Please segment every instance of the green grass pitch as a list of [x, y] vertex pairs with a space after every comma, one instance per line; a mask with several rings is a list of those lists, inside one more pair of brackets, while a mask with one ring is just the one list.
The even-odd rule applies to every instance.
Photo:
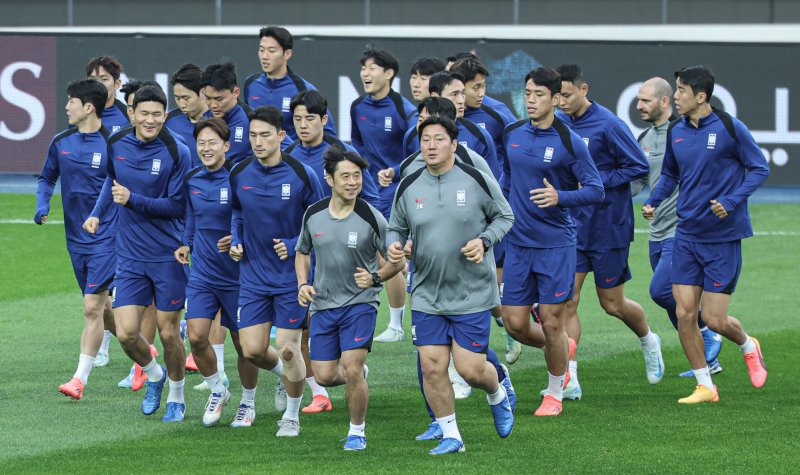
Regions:
[[[0, 199], [0, 269], [0, 366], [2, 407], [0, 422], [0, 469], [3, 473], [122, 473], [158, 471], [168, 473], [331, 473], [460, 471], [464, 473], [726, 472], [763, 471], [796, 473], [800, 435], [798, 385], [793, 372], [798, 366], [800, 288], [796, 281], [800, 265], [800, 205], [751, 205], [756, 237], [744, 241], [744, 268], [730, 311], [741, 318], [746, 329], [761, 340], [770, 375], [765, 388], [752, 389], [737, 347], [726, 341], [720, 359], [726, 371], [715, 377], [721, 399], [720, 403], [680, 407], [675, 400], [692, 392], [694, 381], [674, 376], [688, 367], [676, 334], [664, 313], [648, 297], [650, 275], [646, 235], [638, 233], [629, 256], [635, 279], [627, 285], [626, 294], [644, 305], [652, 328], [662, 336], [667, 375], [661, 385], [647, 385], [639, 342], [621, 323], [603, 313], [591, 288], [584, 289], [581, 313], [584, 332], [579, 354], [583, 401], [565, 402], [564, 413], [558, 418], [533, 418], [546, 377], [542, 352], [528, 347], [510, 369], [519, 398], [514, 433], [503, 441], [495, 434], [484, 394], [476, 389], [471, 398], [457, 402], [458, 422], [468, 450], [463, 454], [433, 459], [425, 453], [434, 445], [413, 440], [428, 424], [416, 380], [412, 342], [375, 344], [370, 355], [370, 405], [367, 417], [368, 449], [363, 453], [345, 453], [341, 449], [349, 422], [343, 388], [332, 388], [333, 412], [301, 416], [302, 434], [295, 440], [277, 440], [274, 435], [279, 414], [273, 408], [274, 375], [263, 372], [258, 387], [256, 424], [250, 429], [229, 429], [241, 390], [235, 370], [235, 354], [230, 343], [225, 352], [233, 397], [218, 428], [203, 428], [200, 418], [207, 394], [190, 389], [202, 379], [198, 374], [187, 375], [187, 420], [179, 424], [160, 423], [163, 408], [151, 418], [140, 414], [141, 394], [115, 387], [131, 366], [115, 339], [112, 343], [110, 365], [93, 370], [83, 400], [76, 402], [58, 394], [57, 386], [71, 378], [77, 363], [82, 320], [81, 301], [64, 244], [63, 225], [14, 224], [14, 220], [31, 220], [35, 201], [31, 195], [1, 194]], [[493, 327], [492, 345], [503, 358], [505, 338]], [[54, 196], [51, 220], [61, 220], [60, 199]], [[386, 325], [387, 315], [382, 307], [378, 324], [379, 332]], [[637, 217], [637, 229], [644, 230], [647, 224]]]

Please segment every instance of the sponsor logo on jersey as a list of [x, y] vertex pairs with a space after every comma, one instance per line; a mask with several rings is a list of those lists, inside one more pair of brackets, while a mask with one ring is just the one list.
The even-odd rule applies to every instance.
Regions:
[[236, 142], [241, 142], [243, 138], [243, 127], [238, 125], [235, 129], [235, 135], [234, 137]]
[[465, 190], [457, 190], [456, 195], [456, 203], [458, 207], [462, 207], [466, 206], [466, 194]]
[[348, 248], [355, 248], [357, 247], [358, 237], [358, 233], [356, 232], [349, 232], [348, 237], [348, 245], [347, 243]]
[[717, 137], [715, 133], [710, 133], [708, 136], [707, 145], [707, 149], [714, 149], [716, 144], [716, 141]]
[[546, 163], [551, 163], [553, 157], [554, 149], [553, 147], [547, 147], [544, 154], [543, 161]]
[[289, 200], [291, 197], [291, 185], [289, 184], [282, 184], [281, 187], [281, 196], [283, 200]]
[[425, 198], [416, 198], [415, 201], [416, 205], [416, 209], [423, 209], [423, 205], [425, 200]]
[[158, 175], [160, 171], [161, 165], [161, 160], [159, 159], [153, 159], [152, 164], [151, 170], [151, 174], [156, 175]]
[[101, 163], [102, 157], [102, 153], [93, 153], [93, 155], [91, 165], [92, 168], [99, 168]]
[[229, 189], [226, 187], [222, 187], [224, 188], [220, 188], [220, 194], [219, 192], [220, 198], [220, 204], [226, 204], [228, 203], [229, 195]]

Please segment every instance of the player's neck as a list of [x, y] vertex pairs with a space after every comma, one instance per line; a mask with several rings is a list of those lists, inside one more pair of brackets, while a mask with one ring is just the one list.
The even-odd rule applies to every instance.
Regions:
[[329, 204], [329, 211], [332, 217], [339, 219], [344, 219], [352, 213], [355, 205], [355, 199], [351, 200], [347, 200], [340, 196], [333, 194]]
[[257, 158], [260, 164], [265, 167], [273, 167], [278, 165], [282, 160], [282, 155], [280, 149], [279, 149], [270, 156], [265, 158]]
[[99, 131], [102, 125], [100, 119], [93, 115], [91, 116], [87, 116], [86, 119], [77, 125], [77, 128], [80, 133], [93, 133]]
[[706, 102], [706, 103], [701, 104], [690, 113], [688, 118], [693, 126], [698, 127], [700, 119], [704, 118], [711, 114], [713, 110], [712, 109], [710, 104]]
[[426, 164], [427, 169], [431, 175], [435, 176], [442, 175], [450, 171], [455, 165], [455, 156], [454, 156], [447, 160], [435, 165]]
[[539, 119], [540, 120], [530, 119], [533, 126], [539, 129], [545, 129], [550, 128], [554, 120], [554, 114], [552, 112], [545, 116]]
[[192, 116], [187, 115], [188, 119], [189, 117], [190, 122], [195, 123], [202, 119], [207, 112], [208, 111], [208, 107], [204, 102], [202, 109], [196, 114]]
[[653, 122], [653, 127], [655, 128], [660, 127], [668, 122], [669, 122], [669, 120], [672, 115], [672, 109], [666, 111], [659, 119]]
[[391, 90], [390, 86], [374, 93], [370, 93], [370, 97], [374, 100], [377, 101], [382, 99], [388, 96]]
[[301, 145], [306, 148], [310, 148], [315, 147], [319, 145], [323, 142], [324, 134], [325, 133], [323, 133], [313, 140], [309, 142], [303, 142], [301, 139]]
[[223, 159], [216, 162], [210, 166], [206, 167], [207, 171], [212, 172], [212, 173], [220, 169], [224, 165], [225, 161], [224, 157]]
[[573, 115], [576, 119], [584, 115], [592, 104], [588, 99], [587, 100], [586, 98], [581, 106]]
[[113, 107], [116, 100], [116, 96], [114, 95], [111, 96], [111, 97], [107, 99], [105, 106], [107, 108]]
[[288, 73], [288, 66], [284, 65], [281, 69], [272, 73], [265, 73], [267, 77], [271, 80], [278, 80], [284, 78]]

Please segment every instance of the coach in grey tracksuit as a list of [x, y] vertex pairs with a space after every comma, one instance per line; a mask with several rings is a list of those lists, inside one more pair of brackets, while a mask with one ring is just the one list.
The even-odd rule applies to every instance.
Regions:
[[491, 176], [455, 160], [458, 130], [453, 120], [442, 117], [429, 117], [419, 127], [420, 143], [426, 166], [404, 178], [396, 191], [387, 236], [388, 246], [403, 246], [412, 235], [411, 256], [415, 270], [412, 305], [412, 337], [419, 350], [426, 396], [446, 439], [461, 439], [455, 422], [453, 394], [447, 372], [451, 348], [457, 370], [471, 386], [486, 390], [495, 419], [495, 426], [502, 437], [507, 436], [513, 426], [513, 417], [505, 390], [498, 382], [496, 369], [486, 361], [492, 309], [500, 303], [491, 247], [503, 238], [513, 224], [513, 214], [497, 183]]

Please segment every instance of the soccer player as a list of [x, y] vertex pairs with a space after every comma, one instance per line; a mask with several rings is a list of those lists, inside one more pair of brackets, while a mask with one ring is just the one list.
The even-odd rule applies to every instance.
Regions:
[[131, 125], [127, 114], [127, 105], [116, 98], [116, 94], [121, 85], [121, 81], [120, 76], [124, 69], [117, 59], [111, 56], [100, 56], [91, 59], [85, 66], [85, 73], [88, 79], [94, 79], [99, 81], [107, 88], [107, 97], [101, 120], [104, 127], [113, 134], [121, 128]]
[[560, 100], [561, 76], [554, 69], [541, 67], [528, 73], [525, 78], [525, 98], [529, 120], [522, 120], [506, 128], [504, 139], [508, 157], [505, 163], [504, 193], [508, 198], [516, 222], [508, 234], [502, 299], [505, 328], [519, 342], [541, 348], [540, 332], [530, 318], [533, 304], [539, 302], [538, 312], [545, 340], [544, 351], [548, 372], [548, 385], [542, 404], [535, 412], [535, 416], [554, 416], [561, 413], [564, 386], [567, 375], [569, 354], [575, 342], [569, 342], [565, 327], [565, 309], [572, 296], [575, 275], [576, 245], [576, 226], [570, 215], [573, 208], [602, 202], [605, 194], [599, 174], [583, 141], [553, 114]]
[[464, 445], [456, 423], [453, 392], [447, 373], [451, 350], [458, 370], [471, 386], [485, 389], [498, 434], [506, 438], [513, 429], [514, 417], [508, 394], [495, 369], [486, 359], [491, 321], [490, 310], [500, 303], [491, 249], [513, 225], [513, 214], [497, 183], [489, 176], [455, 160], [458, 132], [455, 123], [443, 117], [430, 117], [420, 125], [420, 142], [426, 166], [402, 180], [398, 186], [386, 243], [397, 249], [409, 247], [415, 270], [412, 306], [412, 335], [420, 355], [425, 394], [443, 434], [442, 440], [430, 453], [434, 455], [464, 451]]
[[428, 88], [428, 83], [431, 76], [436, 73], [445, 70], [445, 64], [439, 58], [433, 57], [423, 57], [413, 63], [410, 72], [409, 84], [413, 100], [418, 103], [430, 96]]
[[50, 145], [47, 157], [38, 181], [34, 222], [40, 225], [48, 221], [50, 202], [57, 180], [61, 177], [61, 194], [65, 219], [66, 241], [76, 279], [83, 294], [84, 327], [81, 338], [78, 368], [70, 381], [59, 386], [59, 392], [76, 400], [81, 399], [103, 338], [104, 313], [116, 266], [113, 229], [114, 213], [108, 213], [103, 222], [103, 231], [93, 235], [82, 230], [83, 219], [92, 209], [105, 181], [108, 131], [102, 127], [101, 118], [107, 97], [107, 90], [101, 82], [87, 79], [73, 82], [67, 88], [68, 100], [65, 107], [70, 128], [56, 135]]
[[299, 414], [306, 370], [301, 353], [301, 335], [306, 323], [306, 311], [299, 304], [297, 295], [298, 287], [293, 262], [295, 247], [301, 228], [303, 214], [308, 207], [322, 198], [321, 186], [314, 170], [281, 151], [280, 145], [284, 137], [282, 113], [272, 106], [261, 106], [250, 114], [249, 140], [255, 155], [237, 164], [230, 172], [233, 205], [231, 257], [240, 262], [240, 290], [237, 322], [240, 343], [245, 357], [261, 368], [271, 370], [277, 363], [269, 350], [269, 336], [272, 325], [276, 327], [276, 345], [283, 364], [282, 378], [287, 392], [287, 406], [278, 425], [277, 437], [298, 436], [300, 431]]
[[[185, 355], [180, 333], [181, 310], [185, 302], [186, 267], [175, 261], [173, 253], [180, 245], [186, 204], [183, 181], [189, 169], [190, 157], [187, 147], [163, 127], [166, 116], [167, 99], [160, 88], [149, 86], [137, 91], [134, 100], [134, 129], [121, 131], [109, 138], [107, 179], [97, 203], [83, 227], [91, 233], [97, 232], [100, 220], [105, 216], [112, 200], [118, 211], [116, 223], [116, 251], [118, 259], [113, 300], [117, 336], [125, 352], [140, 365], [147, 376], [147, 390], [142, 403], [142, 413], [152, 415], [160, 407], [163, 388], [168, 378], [170, 388], [163, 422], [176, 422], [184, 419], [185, 405], [183, 392]], [[141, 335], [142, 311], [155, 300], [156, 317], [167, 369], [160, 366], [152, 355], [148, 343]]]
[[[202, 119], [194, 126], [197, 152], [203, 165], [191, 170], [184, 181], [188, 197], [185, 230], [181, 246], [175, 252], [176, 261], [187, 265], [190, 252], [192, 263], [187, 288], [187, 302], [186, 317], [191, 347], [198, 367], [211, 392], [203, 416], [203, 423], [207, 426], [216, 425], [231, 395], [225, 383], [224, 370], [220, 371], [212, 341], [212, 331], [214, 323], [221, 313], [222, 325], [229, 330], [239, 357], [238, 366], [243, 393], [232, 427], [250, 427], [255, 419], [255, 394], [259, 368], [244, 358], [239, 344], [236, 317], [239, 292], [239, 266], [221, 250], [229, 251], [230, 229], [232, 211], [229, 178], [229, 171], [233, 164], [224, 157], [230, 146], [230, 130], [221, 118]], [[277, 360], [277, 352], [271, 348], [272, 358]], [[279, 376], [282, 364], [273, 368]]]
[[[404, 265], [403, 251], [397, 246], [388, 255], [385, 242], [387, 222], [381, 213], [358, 196], [361, 190], [364, 171], [369, 164], [356, 153], [336, 147], [329, 147], [324, 156], [325, 179], [333, 194], [309, 207], [303, 218], [303, 226], [296, 247], [295, 268], [299, 284], [298, 299], [302, 306], [310, 306], [311, 313], [310, 328], [313, 344], [311, 351], [312, 366], [321, 384], [328, 386], [346, 385], [346, 394], [350, 416], [350, 426], [344, 450], [366, 450], [365, 420], [368, 398], [365, 361], [372, 344], [383, 281], [401, 271]], [[312, 248], [315, 252], [314, 283], [309, 284]], [[382, 268], [378, 268], [377, 254], [384, 256], [385, 263]]]
[[201, 77], [202, 91], [206, 102], [213, 116], [223, 118], [232, 133], [231, 148], [227, 155], [233, 162], [237, 163], [251, 156], [252, 152], [248, 138], [248, 112], [238, 102], [240, 90], [237, 84], [237, 78], [235, 66], [233, 63], [213, 64], [206, 67]]
[[[259, 34], [259, 43], [258, 56], [263, 72], [254, 74], [246, 78], [244, 85], [244, 98], [247, 104], [253, 108], [269, 105], [283, 111], [284, 131], [294, 141], [299, 139], [293, 122], [290, 104], [293, 97], [300, 92], [316, 89], [313, 85], [295, 73], [289, 68], [288, 63], [293, 54], [293, 37], [287, 29], [276, 26], [270, 26], [260, 29]], [[333, 120], [333, 116], [326, 110], [328, 120], [325, 125], [325, 129], [331, 136], [336, 136], [336, 131]]]
[[697, 325], [698, 309], [702, 304], [703, 318], [709, 328], [739, 345], [752, 385], [758, 389], [766, 383], [767, 372], [758, 340], [747, 335], [740, 322], [727, 314], [730, 296], [735, 289], [742, 267], [741, 240], [753, 235], [747, 204], [747, 199], [769, 175], [769, 167], [752, 135], [742, 122], [726, 113], [712, 109], [710, 102], [716, 81], [712, 72], [707, 66], [693, 66], [676, 71], [675, 105], [682, 118], [669, 127], [660, 181], [642, 209], [644, 217], [653, 220], [656, 210], [680, 183], [677, 208], [679, 218], [673, 251], [671, 272], [680, 340], [697, 381], [695, 392], [677, 402], [687, 404], [719, 401], [718, 389], [713, 383], [703, 349], [703, 341]]
[[201, 120], [213, 116], [202, 94], [202, 70], [196, 65], [189, 63], [183, 65], [174, 72], [169, 80], [173, 90], [173, 96], [178, 107], [168, 112], [166, 125], [169, 129], [183, 138], [184, 142], [190, 150], [192, 161], [192, 169], [202, 165], [196, 147], [194, 133], [194, 127]]
[[[651, 190], [655, 190], [660, 177], [666, 144], [667, 128], [676, 118], [673, 114], [672, 101], [673, 89], [664, 78], [654, 77], [644, 82], [639, 90], [637, 98], [637, 108], [643, 120], [651, 125], [639, 136], [638, 141], [648, 161], [650, 169], [648, 178], [631, 184], [635, 195], [646, 183]], [[661, 203], [648, 229], [650, 262], [654, 273], [650, 285], [650, 295], [654, 302], [665, 309], [673, 326], [678, 329], [675, 300], [672, 292], [671, 275], [671, 266], [675, 232], [678, 220], [676, 209], [678, 189]], [[704, 344], [704, 352], [711, 374], [720, 373], [722, 369], [717, 357], [721, 348], [721, 336], [709, 329], [702, 320], [702, 311], [698, 311], [698, 323]], [[691, 369], [679, 375], [683, 377], [694, 377]]]
[[[369, 49], [365, 52], [360, 60], [361, 68], [360, 76], [365, 93], [352, 103], [350, 112], [352, 127], [352, 144], [360, 155], [368, 161], [370, 174], [377, 180], [377, 175], [380, 171], [400, 163], [407, 155], [403, 150], [403, 136], [405, 132], [414, 121], [413, 117], [415, 110], [411, 103], [391, 88], [391, 82], [399, 72], [399, 62], [389, 51]], [[390, 319], [388, 327], [374, 340], [378, 342], [395, 342], [404, 340], [403, 315], [405, 308], [405, 283], [402, 275], [396, 275], [386, 283], [389, 306]], [[392, 206], [392, 200], [397, 184], [387, 187], [379, 187], [380, 199], [378, 208], [387, 220]]]
[[[587, 98], [589, 86], [577, 65], [565, 64], [556, 69], [562, 79], [560, 108], [565, 115], [564, 122], [583, 139], [600, 174], [605, 191], [605, 198], [602, 204], [577, 207], [569, 211], [577, 226], [577, 258], [573, 299], [566, 304], [566, 326], [568, 335], [579, 345], [581, 333], [578, 312], [581, 290], [588, 273], [593, 272], [596, 291], [601, 306], [607, 314], [620, 319], [639, 339], [644, 356], [647, 380], [651, 384], [657, 384], [663, 378], [664, 370], [660, 338], [651, 331], [642, 306], [624, 295], [624, 284], [633, 277], [627, 263], [630, 245], [634, 234], [630, 183], [646, 176], [649, 169], [646, 159], [627, 125], [606, 108]], [[579, 383], [576, 359], [570, 358], [569, 383], [563, 396], [568, 399], [579, 399], [583, 393]]]

